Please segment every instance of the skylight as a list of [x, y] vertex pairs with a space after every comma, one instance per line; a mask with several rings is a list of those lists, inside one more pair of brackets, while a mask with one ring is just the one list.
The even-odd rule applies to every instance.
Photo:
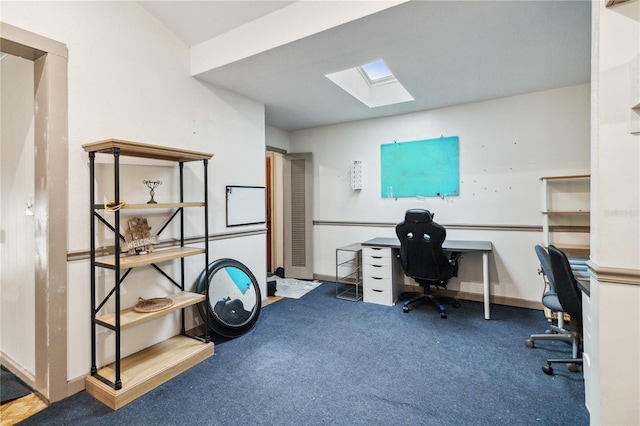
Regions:
[[387, 83], [396, 82], [397, 80], [382, 60], [360, 66], [358, 69], [367, 83], [371, 86]]
[[415, 100], [390, 71], [382, 60], [378, 60], [364, 65], [338, 72], [327, 74], [326, 77], [348, 93], [370, 108], [390, 105]]

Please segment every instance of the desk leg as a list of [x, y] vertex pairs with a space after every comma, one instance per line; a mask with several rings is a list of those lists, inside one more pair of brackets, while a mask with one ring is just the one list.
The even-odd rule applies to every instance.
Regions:
[[490, 292], [489, 269], [489, 253], [483, 253], [483, 275], [484, 297], [484, 312], [485, 320], [490, 320]]

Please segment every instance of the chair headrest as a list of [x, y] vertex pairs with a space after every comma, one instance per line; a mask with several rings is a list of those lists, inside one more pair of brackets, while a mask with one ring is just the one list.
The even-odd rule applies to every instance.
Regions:
[[405, 214], [405, 218], [404, 220], [406, 224], [408, 222], [413, 223], [429, 223], [433, 222], [433, 214], [429, 211], [425, 209], [408, 209]]

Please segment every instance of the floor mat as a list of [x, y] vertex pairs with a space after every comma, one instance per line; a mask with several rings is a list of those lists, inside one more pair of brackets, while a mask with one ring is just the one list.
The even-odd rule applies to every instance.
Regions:
[[31, 393], [30, 389], [12, 373], [3, 367], [1, 372], [0, 403], [4, 404], [5, 403], [25, 396]]
[[317, 281], [307, 281], [288, 278], [281, 278], [275, 277], [276, 281], [276, 296], [298, 299], [310, 291], [319, 286], [323, 282]]

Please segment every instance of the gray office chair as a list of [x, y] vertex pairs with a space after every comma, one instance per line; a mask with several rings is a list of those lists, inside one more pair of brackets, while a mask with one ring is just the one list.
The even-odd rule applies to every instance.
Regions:
[[549, 330], [546, 330], [544, 334], [533, 334], [525, 342], [528, 347], [535, 348], [535, 341], [540, 340], [553, 340], [564, 341], [575, 346], [577, 345], [575, 338], [570, 331], [565, 329], [563, 325], [564, 314], [556, 292], [555, 284], [550, 264], [549, 255], [547, 251], [540, 245], [535, 245], [535, 251], [540, 263], [540, 269], [538, 273], [546, 277], [544, 290], [542, 298], [543, 305], [551, 311], [556, 313], [558, 319], [557, 325], [552, 323]]
[[[439, 309], [441, 318], [447, 318], [444, 303], [450, 304], [457, 308], [460, 304], [459, 300], [451, 297], [440, 295], [436, 296], [431, 291], [431, 285], [446, 288], [449, 278], [457, 276], [458, 260], [460, 253], [453, 253], [449, 258], [441, 247], [446, 237], [446, 231], [443, 226], [433, 221], [433, 216], [428, 210], [420, 209], [411, 209], [406, 211], [404, 221], [396, 225], [396, 234], [400, 242], [400, 252], [399, 257], [404, 273], [417, 281], [424, 290], [424, 294], [418, 294], [404, 301], [403, 312], [408, 313], [411, 306], [420, 301], [432, 302]], [[404, 292], [400, 298], [404, 299], [410, 296]]]
[[547, 365], [541, 368], [548, 376], [553, 374], [552, 363], [567, 363], [572, 371], [577, 371], [577, 365], [582, 365], [583, 363], [581, 348], [582, 332], [582, 295], [572, 271], [567, 256], [561, 251], [551, 244], [548, 249], [551, 269], [556, 287], [557, 296], [563, 311], [569, 314], [571, 319], [570, 326], [572, 338], [572, 358], [552, 359], [547, 360]]

